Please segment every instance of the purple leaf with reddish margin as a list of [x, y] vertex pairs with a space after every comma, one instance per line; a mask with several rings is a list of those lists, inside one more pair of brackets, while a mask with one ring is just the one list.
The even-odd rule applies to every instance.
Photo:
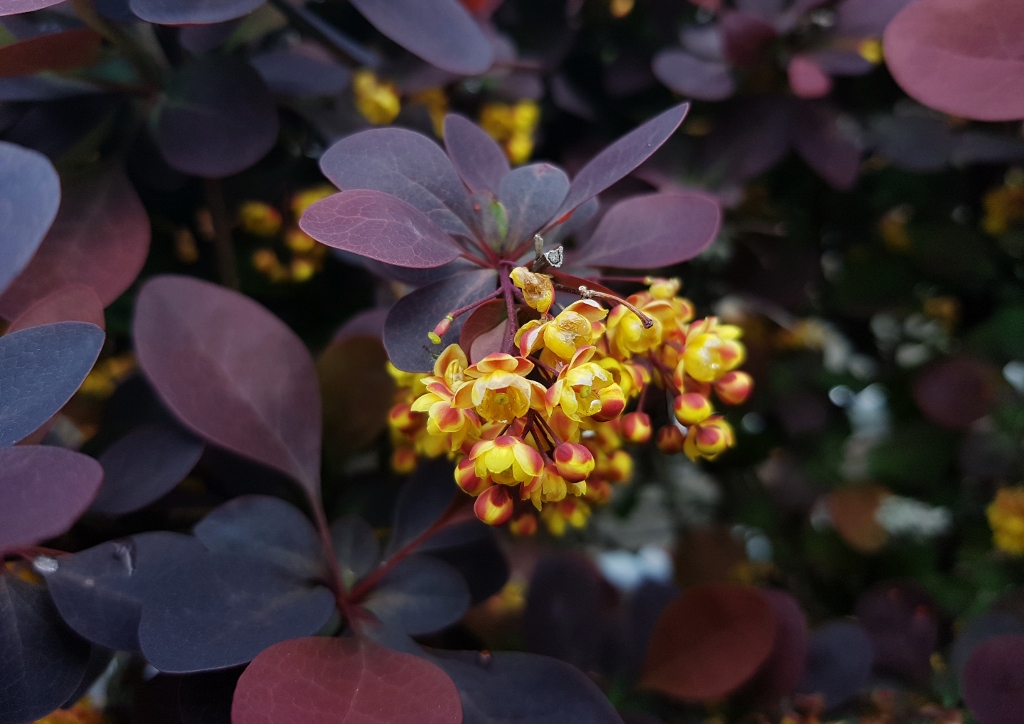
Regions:
[[792, 694], [803, 678], [808, 650], [808, 632], [806, 618], [798, 602], [789, 594], [783, 591], [768, 589], [761, 592], [774, 610], [779, 625], [773, 650], [748, 687], [761, 702], [773, 703]]
[[24, 581], [13, 575], [0, 575], [0, 648], [0, 666], [6, 674], [0, 690], [0, 723], [13, 724], [35, 721], [62, 706], [77, 690], [85, 674], [89, 658], [90, 646], [69, 630], [58, 614], [45, 587]]
[[118, 169], [97, 177], [74, 178], [65, 181], [63, 198], [56, 219], [31, 262], [0, 297], [0, 315], [12, 320], [43, 298], [71, 284], [82, 284], [92, 288], [104, 306], [109, 305], [134, 282], [142, 268], [148, 253], [151, 233], [148, 215], [127, 177]]
[[444, 151], [435, 143], [421, 134], [398, 128], [383, 128], [361, 132], [340, 140], [329, 148], [321, 158], [320, 166], [325, 176], [343, 191], [367, 189], [390, 194], [415, 207], [447, 233], [471, 235], [464, 220], [471, 218], [468, 197], [464, 187]]
[[115, 650], [136, 651], [140, 649], [138, 631], [144, 599], [152, 589], [158, 589], [165, 570], [204, 555], [204, 548], [194, 537], [171, 532], [154, 531], [119, 540], [105, 542], [89, 549], [60, 558], [57, 570], [46, 576], [47, 585], [62, 617], [80, 635], [97, 644]]
[[94, 325], [80, 322], [63, 322], [26, 329], [0, 337], [0, 448], [13, 445], [37, 429], [58, 412], [77, 390], [97, 359], [105, 337], [103, 331]]
[[92, 288], [81, 284], [70, 284], [42, 298], [16, 317], [8, 327], [6, 334], [32, 327], [68, 321], [75, 321], [93, 324], [104, 330], [105, 320], [103, 305]]
[[61, 448], [46, 446], [23, 446], [0, 449], [0, 551], [29, 546], [65, 533], [89, 506], [102, 482], [103, 472], [98, 462], [85, 455]]
[[969, 658], [965, 668], [963, 680], [963, 694], [965, 703], [981, 724], [1015, 724], [1019, 721], [1024, 706], [1024, 635], [1009, 635], [993, 638], [979, 646]]
[[670, 89], [684, 96], [711, 101], [723, 100], [732, 96], [735, 91], [735, 84], [730, 67], [725, 63], [718, 61], [701, 59], [681, 49], [670, 49], [658, 53], [653, 60], [652, 69], [656, 77]]
[[404, 558], [389, 571], [362, 603], [379, 621], [413, 636], [434, 633], [458, 621], [470, 606], [470, 594], [463, 576], [453, 566], [429, 556], [414, 555]]
[[238, 556], [208, 553], [167, 570], [158, 585], [145, 593], [139, 632], [141, 648], [148, 661], [158, 670], [169, 673], [186, 673], [231, 667], [248, 662], [265, 649], [279, 642], [316, 633], [333, 615], [335, 608], [334, 596], [328, 589], [262, 561]]
[[894, 78], [907, 94], [923, 104], [952, 115], [987, 121], [1006, 121], [1024, 118], [1024, 34], [1009, 30], [1024, 27], [1024, 4], [1016, 0], [918, 0], [902, 10], [888, 26], [884, 34], [884, 51], [887, 65]]
[[448, 313], [479, 299], [494, 291], [497, 285], [496, 273], [492, 270], [474, 270], [456, 274], [413, 291], [395, 303], [385, 322], [384, 341], [391, 362], [401, 370], [413, 372], [429, 372], [433, 367], [434, 359], [449, 344], [458, 340], [465, 316], [458, 318], [443, 337], [440, 345], [433, 345], [427, 335]]
[[871, 641], [863, 626], [853, 621], [837, 620], [825, 624], [812, 633], [808, 653], [804, 676], [797, 689], [800, 693], [824, 695], [826, 709], [835, 709], [853, 698], [871, 679], [874, 654]]
[[351, 0], [360, 13], [383, 34], [407, 50], [441, 69], [462, 75], [476, 75], [488, 70], [494, 59], [494, 52], [488, 38], [457, 0]]
[[496, 194], [502, 181], [510, 169], [509, 161], [501, 148], [493, 138], [470, 120], [458, 114], [447, 114], [444, 123], [444, 140], [448, 155], [459, 176], [472, 193], [487, 191]]
[[130, 9], [141, 19], [155, 24], [170, 25], [189, 25], [210, 24], [242, 17], [263, 4], [264, 0], [130, 0]]
[[612, 207], [602, 219], [591, 238], [583, 245], [580, 255], [573, 259], [573, 263], [589, 266], [617, 267], [630, 269], [663, 267], [693, 258], [709, 246], [717, 235], [721, 220], [721, 210], [712, 196], [696, 192], [669, 192], [635, 196], [624, 200]]
[[572, 181], [568, 194], [554, 217], [551, 227], [565, 215], [629, 174], [645, 161], [678, 129], [689, 109], [689, 103], [683, 103], [667, 110], [638, 127], [606, 148], [584, 166]]
[[0, 269], [0, 295], [29, 263], [57, 215], [61, 196], [60, 180], [51, 162], [43, 154], [9, 143], [0, 141], [0, 258], [5, 259]]
[[309, 520], [298, 508], [278, 498], [260, 495], [248, 495], [232, 499], [209, 513], [193, 530], [195, 537], [210, 551], [221, 554], [229, 554], [275, 565], [288, 572], [312, 579], [326, 576], [323, 553], [318, 535]]
[[232, 710], [232, 724], [280, 724], [304, 721], [328, 721], [338, 724], [378, 724], [382, 722], [415, 722], [419, 724], [459, 724], [464, 721], [455, 685], [439, 667], [421, 658], [389, 649], [359, 637], [346, 638], [307, 638], [283, 642], [261, 653], [242, 674], [235, 692]]
[[332, 247], [397, 266], [416, 268], [435, 268], [455, 260], [462, 253], [447, 233], [416, 208], [391, 194], [369, 190], [352, 190], [339, 193], [315, 203], [306, 210], [300, 221], [300, 228], [318, 241]]
[[4, 16], [13, 15], [35, 11], [56, 5], [64, 0], [4, 0], [0, 6], [0, 16]]
[[137, 300], [134, 324], [135, 347], [141, 369], [168, 407], [190, 430], [219, 446], [290, 475], [300, 483], [312, 500], [318, 500], [320, 481], [321, 402], [313, 360], [303, 343], [291, 330], [259, 304], [238, 293], [188, 277], [162, 276], [145, 283]]
[[515, 248], [520, 242], [528, 239], [548, 221], [560, 206], [569, 190], [569, 179], [561, 169], [546, 163], [538, 163], [518, 168], [505, 175], [499, 186], [498, 199], [506, 209], [508, 221], [508, 231], [504, 243], [507, 248]]
[[792, 141], [797, 151], [807, 164], [836, 189], [847, 190], [854, 186], [859, 176], [861, 151], [852, 141], [843, 136], [840, 130], [838, 110], [830, 104], [824, 102], [804, 101], [796, 105], [795, 121], [792, 133]]
[[519, 652], [500, 652], [490, 653], [433, 651], [429, 658], [444, 670], [455, 683], [461, 698], [464, 724], [490, 724], [497, 721], [506, 724], [622, 724], [621, 718], [599, 688], [585, 675], [573, 666], [549, 657]]
[[222, 178], [249, 168], [269, 152], [277, 140], [279, 125], [276, 107], [270, 91], [254, 68], [242, 60], [224, 57], [195, 60], [180, 69], [169, 83], [167, 94], [154, 112], [153, 127], [154, 140], [169, 165], [182, 172], [208, 178]]
[[99, 459], [105, 473], [103, 485], [91, 508], [95, 512], [112, 516], [121, 515], [141, 509], [167, 494], [183, 480], [198, 462], [205, 448], [203, 441], [176, 426], [167, 424], [149, 424], [132, 431], [105, 450]]

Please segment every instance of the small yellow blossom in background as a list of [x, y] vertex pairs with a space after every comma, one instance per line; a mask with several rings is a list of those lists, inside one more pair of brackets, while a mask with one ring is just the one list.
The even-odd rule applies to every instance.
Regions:
[[[292, 218], [283, 235], [283, 250], [267, 247], [259, 248], [252, 253], [251, 260], [253, 268], [273, 283], [303, 283], [313, 278], [322, 269], [328, 248], [318, 243], [297, 226], [297, 221], [311, 205], [337, 192], [330, 185], [319, 185], [297, 192], [288, 203]], [[253, 234], [273, 239], [280, 244], [283, 219], [279, 210], [261, 202], [250, 201], [243, 204], [239, 214], [242, 227]]]
[[192, 264], [198, 261], [199, 255], [198, 249], [195, 238], [191, 231], [186, 228], [180, 228], [175, 231], [174, 236], [174, 244], [176, 257], [183, 263], [188, 264]]
[[397, 117], [401, 110], [401, 103], [398, 88], [393, 83], [385, 81], [381, 82], [373, 71], [364, 69], [357, 71], [353, 74], [352, 85], [356, 109], [366, 120], [375, 125], [386, 125], [390, 123]]
[[993, 532], [993, 540], [995, 547], [999, 550], [1012, 555], [1024, 555], [1024, 484], [1012, 487], [1001, 488], [987, 510], [988, 521]]
[[444, 120], [449, 110], [449, 104], [448, 99], [443, 89], [436, 86], [414, 94], [409, 98], [410, 102], [420, 104], [425, 106], [432, 123], [435, 135], [440, 138], [444, 136]]
[[631, 13], [635, 4], [635, 0], [610, 0], [610, 13], [615, 18], [621, 18], [625, 17]]
[[872, 64], [877, 65], [881, 63], [884, 59], [882, 42], [880, 38], [865, 38], [858, 44], [857, 51], [860, 56]]
[[939, 296], [926, 299], [923, 303], [923, 310], [926, 315], [938, 321], [946, 332], [950, 332], [954, 329], [960, 318], [960, 302], [956, 297], [948, 296]]
[[889, 210], [880, 220], [878, 226], [879, 232], [887, 248], [891, 251], [901, 253], [909, 251], [913, 245], [906, 228], [912, 214], [911, 208], [905, 204]]
[[1015, 169], [1018, 173], [1011, 172], [1007, 174], [1007, 181], [1005, 185], [987, 193], [984, 199], [985, 214], [982, 223], [983, 230], [992, 235], [999, 235], [1007, 232], [1014, 223], [1024, 222], [1024, 179], [1020, 178], [1023, 174], [1019, 173], [1019, 169]]
[[37, 720], [34, 724], [101, 724], [105, 721], [100, 711], [95, 708], [87, 698], [81, 700], [71, 708], [58, 710], [41, 719]]
[[299, 191], [292, 197], [290, 205], [291, 211], [295, 219], [299, 219], [306, 210], [313, 204], [338, 192], [333, 186], [324, 184]]
[[251, 234], [262, 237], [272, 237], [278, 234], [282, 226], [282, 215], [276, 208], [264, 202], [256, 201], [247, 201], [239, 208], [239, 222], [243, 230]]
[[136, 361], [134, 355], [129, 353], [119, 355], [107, 358], [97, 363], [81, 385], [78, 393], [103, 399], [110, 396], [119, 384], [134, 372], [136, 368]]
[[534, 101], [524, 100], [515, 104], [493, 103], [485, 104], [481, 110], [480, 125], [485, 131], [501, 144], [512, 165], [519, 165], [528, 161], [533, 151], [534, 143], [534, 136], [540, 117], [540, 108]]

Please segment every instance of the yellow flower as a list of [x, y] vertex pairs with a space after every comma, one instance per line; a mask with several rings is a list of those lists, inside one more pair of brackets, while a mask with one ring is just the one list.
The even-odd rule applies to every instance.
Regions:
[[619, 385], [615, 383], [610, 373], [601, 365], [590, 361], [596, 352], [596, 347], [590, 346], [582, 348], [575, 353], [569, 365], [562, 369], [556, 382], [547, 390], [546, 401], [549, 408], [560, 407], [562, 411], [569, 419], [579, 422], [585, 417], [592, 417], [598, 421], [608, 421], [618, 416], [625, 407], [625, 398]]
[[608, 315], [608, 311], [592, 300], [580, 300], [569, 305], [553, 319], [545, 320], [532, 320], [520, 328], [515, 339], [521, 353], [524, 357], [542, 347], [564, 362], [570, 360], [579, 348], [593, 344], [605, 328], [599, 323]]
[[712, 382], [742, 364], [745, 357], [745, 349], [738, 339], [742, 333], [740, 327], [720, 324], [714, 316], [691, 325], [686, 338], [686, 346], [676, 372], [676, 385], [682, 388], [683, 372], [699, 382]]
[[430, 118], [436, 136], [440, 138], [444, 136], [444, 121], [449, 109], [448, 99], [442, 87], [432, 87], [414, 94], [410, 97], [410, 101], [424, 105]]
[[525, 376], [534, 368], [533, 363], [523, 357], [516, 357], [503, 353], [492, 353], [476, 364], [465, 369], [466, 381], [461, 384], [455, 394], [455, 406], [462, 409], [474, 409], [484, 421], [507, 423], [526, 414], [533, 404], [540, 405], [545, 391], [539, 383], [527, 380]]
[[254, 235], [264, 237], [273, 237], [280, 231], [282, 224], [282, 217], [280, 212], [272, 206], [263, 202], [255, 201], [247, 201], [239, 208], [239, 221], [243, 230]]
[[510, 435], [503, 435], [493, 440], [481, 440], [472, 447], [469, 457], [474, 463], [476, 475], [482, 479], [488, 479], [501, 485], [529, 484], [540, 474], [544, 466], [540, 453], [520, 438]]
[[337, 193], [337, 190], [332, 186], [324, 184], [297, 192], [291, 199], [291, 211], [295, 218], [299, 218], [310, 206], [317, 202]]
[[568, 527], [580, 529], [585, 526], [590, 516], [591, 510], [589, 504], [577, 498], [568, 497], [556, 504], [544, 506], [541, 516], [550, 533], [556, 536], [563, 536]]
[[1024, 186], [1018, 185], [1006, 185], [989, 192], [984, 198], [985, 215], [982, 224], [985, 231], [992, 235], [1000, 235], [1007, 232], [1012, 224], [1024, 221]]
[[72, 708], [58, 710], [36, 721], [35, 724], [102, 724], [104, 720], [101, 712], [95, 708], [88, 698], [78, 701]]
[[525, 162], [533, 152], [533, 135], [539, 122], [540, 112], [539, 106], [533, 101], [525, 100], [512, 105], [500, 103], [488, 103], [481, 108], [480, 126], [502, 146], [511, 163], [517, 165]]
[[1002, 488], [998, 491], [994, 500], [987, 508], [987, 515], [990, 526], [993, 532], [993, 540], [996, 548], [1011, 555], [1024, 555], [1024, 486], [1020, 485], [1015, 487]]
[[735, 435], [730, 425], [720, 416], [712, 416], [699, 423], [690, 426], [687, 431], [683, 450], [691, 460], [696, 461], [702, 458], [712, 461], [727, 449], [735, 446]]
[[555, 300], [555, 292], [552, 280], [549, 276], [532, 272], [523, 267], [514, 267], [510, 273], [510, 277], [514, 285], [522, 291], [525, 303], [542, 314], [547, 314]]
[[398, 89], [392, 82], [381, 82], [373, 71], [363, 69], [355, 72], [352, 78], [352, 85], [356, 109], [366, 120], [375, 125], [386, 125], [392, 122], [398, 115], [401, 109], [400, 99]]

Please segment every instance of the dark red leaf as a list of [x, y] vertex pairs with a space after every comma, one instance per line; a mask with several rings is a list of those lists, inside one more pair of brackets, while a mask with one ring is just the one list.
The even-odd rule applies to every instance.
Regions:
[[626, 176], [648, 159], [678, 128], [689, 110], [689, 103], [683, 103], [667, 110], [638, 127], [606, 148], [584, 166], [572, 181], [567, 197], [552, 218], [557, 220]]
[[435, 268], [452, 261], [460, 255], [460, 250], [446, 233], [419, 210], [391, 194], [368, 190], [345, 191], [317, 202], [307, 209], [300, 221], [300, 227], [311, 236], [329, 246], [397, 266], [417, 268]]
[[434, 142], [421, 134], [398, 128], [382, 128], [361, 132], [342, 139], [330, 147], [320, 160], [321, 171], [342, 191], [367, 189], [392, 195], [416, 208], [447, 233], [471, 235], [464, 221], [471, 217], [467, 193], [444, 151]]
[[905, 7], [885, 29], [884, 48], [887, 66], [898, 84], [914, 99], [926, 105], [953, 115], [988, 121], [1014, 120], [1024, 118], [1024, 35], [1007, 29], [1024, 27], [1024, 5], [1016, 0], [920, 0]]
[[546, 223], [550, 221], [564, 199], [569, 189], [569, 179], [561, 169], [546, 163], [538, 163], [518, 168], [505, 175], [499, 186], [498, 199], [506, 209], [508, 220], [508, 232], [505, 239], [505, 248], [515, 248], [521, 242], [528, 239]]
[[0, 6], [0, 16], [12, 15], [30, 12], [42, 9], [58, 4], [64, 0], [5, 0]]
[[773, 24], [763, 17], [743, 11], [730, 11], [722, 15], [721, 24], [725, 56], [733, 63], [739, 66], [755, 66], [762, 60], [770, 43], [778, 36]]
[[965, 668], [962, 685], [964, 700], [968, 707], [981, 724], [1017, 724], [1024, 709], [1024, 635], [1009, 635], [993, 638], [979, 646], [969, 658]]
[[255, 164], [269, 152], [277, 140], [279, 125], [277, 111], [270, 91], [253, 67], [240, 59], [209, 56], [183, 66], [170, 81], [166, 95], [156, 110], [152, 125], [155, 142], [169, 165], [184, 173], [210, 178], [219, 178], [235, 174]]
[[382, 623], [414, 636], [433, 633], [459, 621], [470, 605], [470, 594], [465, 581], [455, 567], [430, 556], [415, 555], [404, 558], [391, 569], [361, 604]]
[[261, 653], [242, 674], [235, 692], [232, 713], [232, 724], [289, 724], [302, 721], [328, 721], [340, 724], [380, 724], [384, 722], [415, 722], [419, 724], [460, 724], [463, 720], [458, 694], [454, 684], [440, 668], [421, 658], [391, 650], [361, 638], [307, 638], [283, 642]]
[[244, 16], [262, 4], [264, 0], [130, 0], [130, 8], [140, 18], [150, 23], [168, 25], [212, 24]]
[[0, 295], [29, 263], [57, 215], [61, 196], [61, 184], [55, 169], [48, 159], [40, 153], [9, 143], [0, 141], [0, 258], [5, 259], [0, 269]]
[[495, 140], [478, 126], [463, 116], [456, 114], [448, 114], [445, 119], [445, 129], [444, 143], [451, 161], [462, 180], [471, 192], [489, 192], [497, 194], [501, 182], [510, 169], [507, 157]]
[[798, 688], [799, 692], [805, 694], [819, 694], [824, 696], [826, 709], [835, 709], [851, 699], [870, 682], [874, 655], [871, 641], [863, 627], [857, 622], [846, 620], [828, 622], [812, 633], [804, 676]]
[[190, 430], [214, 443], [294, 477], [314, 500], [318, 498], [320, 479], [321, 403], [313, 360], [298, 336], [261, 306], [246, 297], [213, 284], [186, 277], [161, 276], [143, 286], [136, 305], [134, 327], [135, 347], [141, 369], [167, 405]]
[[665, 192], [631, 197], [614, 205], [601, 220], [593, 235], [582, 248], [580, 255], [573, 259], [574, 263], [590, 266], [651, 269], [671, 265], [693, 258], [709, 246], [717, 234], [721, 220], [721, 209], [712, 196], [698, 192]]
[[690, 589], [669, 605], [661, 615], [651, 640], [641, 686], [679, 699], [701, 701], [720, 698], [739, 688], [754, 675], [772, 653], [779, 625], [773, 608], [759, 591], [750, 587], [728, 584], [709, 584]]
[[93, 64], [97, 60], [102, 39], [100, 35], [93, 30], [86, 28], [79, 28], [60, 32], [47, 34], [13, 43], [0, 47], [0, 78], [15, 77], [48, 71], [52, 72], [70, 70]]
[[996, 400], [995, 383], [999, 376], [998, 371], [983, 361], [966, 357], [956, 357], [937, 362], [923, 369], [914, 381], [912, 388], [914, 399], [926, 418], [937, 425], [953, 429], [966, 429], [990, 412]]
[[494, 59], [494, 53], [490, 42], [480, 27], [456, 0], [353, 0], [353, 4], [380, 32], [415, 55], [444, 70], [463, 75], [474, 75], [482, 73], [490, 67]]
[[67, 321], [76, 321], [97, 325], [101, 330], [105, 328], [105, 319], [103, 305], [92, 288], [81, 284], [71, 284], [55, 291], [39, 300], [15, 318], [8, 327], [6, 334], [31, 327]]
[[132, 185], [122, 171], [115, 170], [98, 177], [75, 178], [65, 181], [60, 209], [53, 224], [31, 262], [0, 297], [0, 315], [12, 320], [44, 297], [72, 284], [82, 284], [92, 288], [104, 306], [109, 305], [133, 283], [141, 270], [149, 250], [150, 234], [149, 218]]
[[735, 85], [730, 67], [724, 62], [699, 58], [686, 51], [678, 49], [670, 49], [661, 52], [654, 57], [652, 68], [658, 79], [672, 90], [684, 96], [709, 101], [723, 100], [731, 96], [735, 91]]
[[838, 109], [823, 101], [803, 101], [797, 107], [792, 140], [797, 151], [810, 167], [837, 189], [844, 190], [852, 188], [859, 176], [861, 151], [841, 130]]
[[751, 689], [760, 701], [772, 703], [791, 695], [803, 678], [808, 650], [808, 633], [806, 617], [795, 598], [784, 591], [770, 589], [761, 591], [774, 610], [779, 625], [773, 649], [770, 655], [751, 682]]
[[66, 449], [48, 446], [22, 446], [0, 449], [0, 551], [29, 546], [65, 533], [89, 506], [102, 482], [103, 472], [99, 464], [88, 456]]

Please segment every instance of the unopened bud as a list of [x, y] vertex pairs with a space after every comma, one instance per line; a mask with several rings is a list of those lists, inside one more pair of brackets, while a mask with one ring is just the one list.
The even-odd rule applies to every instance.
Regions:
[[474, 504], [474, 512], [481, 521], [489, 525], [496, 526], [502, 525], [510, 519], [514, 508], [514, 503], [507, 486], [495, 485], [484, 490], [477, 498]]
[[486, 478], [482, 478], [476, 474], [474, 461], [468, 458], [463, 458], [456, 467], [454, 474], [455, 480], [461, 489], [471, 496], [477, 496], [493, 484]]
[[527, 537], [535, 534], [538, 527], [538, 521], [536, 515], [529, 511], [522, 511], [514, 516], [510, 521], [508, 527], [511, 533], [517, 536]]
[[659, 429], [656, 438], [656, 445], [661, 452], [667, 454], [676, 454], [683, 451], [686, 438], [680, 429], [674, 424], [670, 423]]
[[594, 457], [590, 450], [581, 444], [564, 442], [554, 448], [553, 455], [558, 474], [568, 482], [579, 482], [585, 480], [594, 469], [595, 465]]
[[453, 316], [449, 314], [442, 319], [428, 335], [431, 341], [435, 344], [440, 344], [443, 336], [449, 331], [454, 320]]
[[415, 450], [410, 447], [399, 447], [393, 450], [391, 460], [391, 466], [394, 472], [403, 475], [412, 473], [416, 469], [417, 458]]
[[712, 414], [712, 406], [707, 398], [697, 393], [690, 392], [679, 395], [673, 400], [673, 410], [677, 420], [682, 424], [688, 426], [696, 424], [704, 420]]
[[746, 401], [752, 391], [753, 381], [750, 375], [741, 371], [732, 371], [722, 377], [714, 383], [714, 388], [718, 397], [723, 403], [731, 405], [739, 405]]
[[637, 411], [628, 414], [622, 417], [620, 427], [622, 435], [628, 442], [636, 444], [642, 444], [649, 441], [653, 432], [650, 416], [646, 413]]
[[394, 405], [389, 411], [388, 420], [390, 427], [401, 432], [407, 432], [413, 429], [419, 424], [421, 417], [420, 413], [413, 412], [410, 404], [405, 402]]

